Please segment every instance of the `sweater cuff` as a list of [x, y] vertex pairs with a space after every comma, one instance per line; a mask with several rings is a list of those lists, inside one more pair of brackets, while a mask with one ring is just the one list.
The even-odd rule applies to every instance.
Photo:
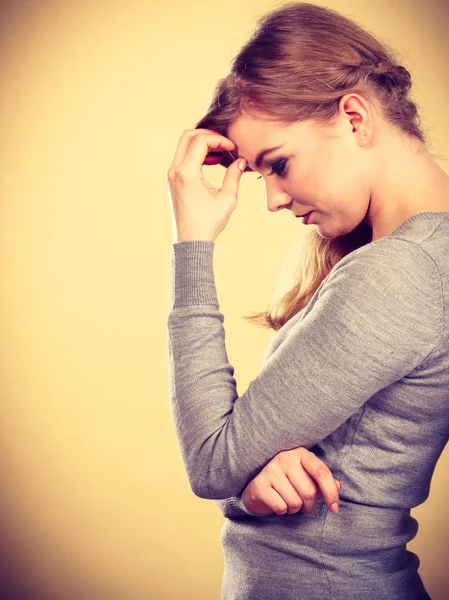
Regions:
[[199, 305], [213, 305], [219, 308], [213, 268], [213, 253], [216, 242], [207, 240], [191, 240], [173, 243], [171, 247], [171, 307]]
[[[258, 517], [269, 516], [269, 515], [263, 515], [256, 513], [252, 512], [245, 504], [243, 500], [242, 495], [238, 495], [227, 499], [228, 506], [232, 512], [236, 511], [241, 510], [242, 512], [252, 516]], [[274, 511], [270, 515], [276, 514]]]

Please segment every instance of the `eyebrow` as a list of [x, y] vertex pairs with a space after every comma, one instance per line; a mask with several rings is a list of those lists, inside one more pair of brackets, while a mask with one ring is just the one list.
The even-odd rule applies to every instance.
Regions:
[[280, 148], [286, 144], [282, 144], [280, 145], [275, 147], [263, 149], [263, 150], [259, 152], [256, 158], [255, 164], [256, 168], [260, 168], [262, 164], [262, 162], [265, 162], [264, 157], [268, 154]]

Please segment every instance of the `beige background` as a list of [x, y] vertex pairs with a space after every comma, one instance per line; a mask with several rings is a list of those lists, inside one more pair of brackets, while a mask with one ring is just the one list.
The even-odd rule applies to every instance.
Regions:
[[[166, 333], [172, 229], [165, 177], [180, 135], [204, 114], [217, 79], [226, 75], [231, 60], [250, 34], [256, 19], [276, 5], [272, 2], [253, 0], [212, 3], [204, 1], [47, 0], [0, 2], [0, 129], [1, 135], [0, 202], [1, 560], [3, 597], [38, 600], [219, 600], [223, 563], [219, 534], [224, 519], [212, 500], [199, 499], [191, 492], [175, 439], [168, 402]], [[264, 181], [245, 174], [240, 187], [239, 204], [215, 245], [216, 284], [225, 321], [228, 353], [241, 394], [260, 369], [262, 355], [273, 333], [245, 323], [240, 314], [264, 307], [290, 244], [307, 227], [286, 211], [269, 213], [264, 204]], [[341, 0], [327, 3], [393, 44], [401, 54], [414, 82], [414, 94], [440, 165], [447, 170], [449, 149], [447, 7], [444, 2]], [[409, 548], [421, 557], [420, 573], [433, 600], [449, 598], [447, 495], [449, 491], [449, 457], [447, 448], [437, 465], [428, 501], [411, 512], [421, 526]], [[204, 167], [218, 186], [225, 171], [220, 167]]]

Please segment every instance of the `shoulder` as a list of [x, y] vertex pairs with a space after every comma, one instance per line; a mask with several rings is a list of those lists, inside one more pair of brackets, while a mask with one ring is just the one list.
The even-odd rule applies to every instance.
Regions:
[[434, 342], [442, 339], [444, 328], [444, 303], [442, 289], [442, 279], [435, 261], [429, 253], [418, 243], [398, 238], [384, 238], [359, 248], [345, 256], [334, 266], [324, 281], [317, 295], [315, 308], [321, 306], [331, 313], [330, 318], [344, 319], [347, 324], [357, 323], [361, 326], [370, 327], [377, 332], [382, 326], [387, 330], [395, 329], [403, 331], [410, 331], [410, 336], [429, 335]]
[[343, 283], [352, 287], [360, 287], [364, 285], [379, 286], [393, 290], [402, 290], [402, 294], [414, 290], [426, 295], [440, 297], [442, 284], [440, 272], [434, 259], [419, 243], [399, 238], [391, 238], [387, 237], [365, 245], [343, 257], [332, 269], [326, 279], [329, 284]]

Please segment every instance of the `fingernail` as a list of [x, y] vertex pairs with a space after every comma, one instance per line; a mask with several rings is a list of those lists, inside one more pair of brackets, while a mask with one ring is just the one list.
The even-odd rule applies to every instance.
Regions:
[[239, 169], [243, 172], [246, 167], [246, 160], [244, 159], [242, 159], [238, 164]]
[[335, 514], [339, 513], [338, 512], [338, 504], [339, 503], [335, 502], [330, 506], [330, 510]]

